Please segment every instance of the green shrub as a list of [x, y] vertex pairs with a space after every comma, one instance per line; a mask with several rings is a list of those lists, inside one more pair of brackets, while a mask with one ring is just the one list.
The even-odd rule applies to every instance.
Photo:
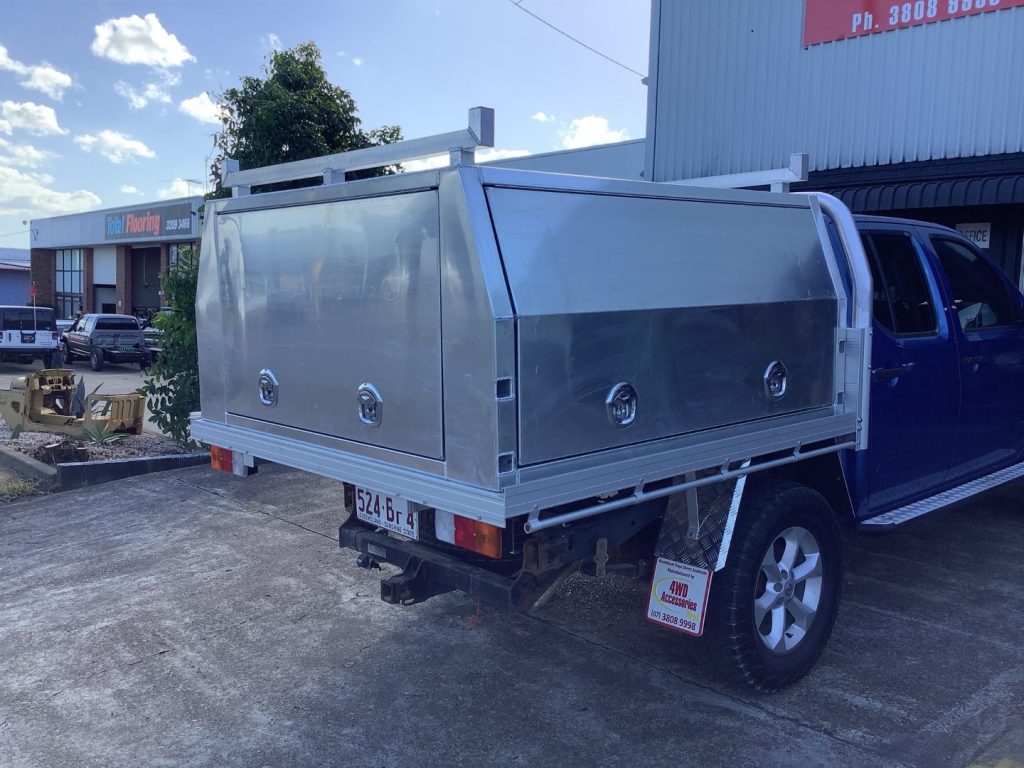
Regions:
[[191, 439], [188, 414], [200, 408], [195, 306], [198, 276], [199, 254], [191, 250], [180, 252], [177, 262], [161, 280], [165, 306], [170, 307], [172, 312], [157, 314], [152, 323], [163, 332], [162, 351], [148, 368], [140, 391], [147, 397], [147, 403], [152, 415], [149, 420], [184, 448], [193, 448], [197, 444]]

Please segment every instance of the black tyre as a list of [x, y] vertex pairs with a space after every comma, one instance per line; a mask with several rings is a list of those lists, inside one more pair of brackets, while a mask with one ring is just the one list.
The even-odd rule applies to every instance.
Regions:
[[45, 353], [42, 357], [43, 369], [51, 369], [59, 367], [60, 364], [59, 359], [59, 352], [52, 353]]
[[90, 354], [90, 363], [92, 370], [98, 372], [103, 370], [104, 366], [104, 358], [101, 350], [97, 348], [93, 348]]
[[73, 366], [75, 359], [69, 347], [63, 345], [60, 347], [62, 354], [62, 364], [66, 366]]
[[792, 684], [811, 671], [831, 635], [839, 604], [842, 581], [842, 540], [837, 518], [823, 497], [811, 488], [791, 483], [770, 483], [750, 488], [735, 528], [726, 567], [712, 581], [704, 643], [719, 669], [763, 691], [774, 691]]

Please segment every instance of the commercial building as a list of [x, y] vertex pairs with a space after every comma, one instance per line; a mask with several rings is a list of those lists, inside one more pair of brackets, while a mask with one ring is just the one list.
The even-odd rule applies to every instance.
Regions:
[[32, 220], [30, 224], [31, 278], [39, 305], [54, 306], [58, 318], [72, 318], [78, 311], [147, 314], [162, 306], [160, 278], [176, 260], [183, 249], [196, 247], [200, 238], [199, 209], [203, 202], [202, 196], [195, 196], [155, 203]]
[[0, 261], [0, 305], [18, 305], [31, 303], [30, 280], [30, 270], [28, 262], [16, 261]]
[[658, 182], [786, 167], [792, 153], [808, 153], [810, 174], [805, 188], [833, 192], [855, 211], [924, 219], [961, 229], [1016, 279], [1022, 280], [1021, 255], [1024, 226], [1024, 56], [1024, 0], [819, 0], [686, 2], [653, 0], [645, 177]]

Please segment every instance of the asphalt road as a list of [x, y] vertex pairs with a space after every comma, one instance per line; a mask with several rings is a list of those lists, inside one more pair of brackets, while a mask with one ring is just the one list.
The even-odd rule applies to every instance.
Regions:
[[[142, 384], [142, 371], [134, 364], [107, 364], [102, 372], [91, 371], [88, 361], [77, 361], [71, 367], [78, 377], [84, 377], [90, 393], [98, 384], [102, 384], [101, 392], [112, 394], [119, 394], [133, 392]], [[0, 387], [9, 388], [11, 380], [16, 376], [34, 373], [41, 369], [42, 365], [38, 360], [30, 364], [21, 364], [9, 362], [0, 362]]]
[[1024, 764], [1024, 632], [1023, 486], [1010, 487], [879, 540], [848, 536], [845, 593], [833, 640], [811, 677], [783, 693], [770, 696], [724, 686], [687, 656], [683, 638], [643, 621], [644, 585], [624, 579], [570, 580], [537, 616], [499, 614], [455, 593], [404, 609], [379, 602], [378, 574], [360, 570], [334, 540], [341, 517], [338, 484], [274, 465], [245, 480], [200, 467], [21, 502], [0, 508], [0, 766], [397, 766], [440, 765], [919, 766]]

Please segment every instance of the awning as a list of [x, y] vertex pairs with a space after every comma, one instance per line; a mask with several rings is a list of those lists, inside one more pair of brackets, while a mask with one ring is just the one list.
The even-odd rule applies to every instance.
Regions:
[[823, 185], [816, 188], [824, 189], [839, 198], [855, 213], [905, 210], [925, 208], [937, 208], [1024, 203], [1024, 174], [1011, 174], [998, 176], [860, 185], [829, 189]]

